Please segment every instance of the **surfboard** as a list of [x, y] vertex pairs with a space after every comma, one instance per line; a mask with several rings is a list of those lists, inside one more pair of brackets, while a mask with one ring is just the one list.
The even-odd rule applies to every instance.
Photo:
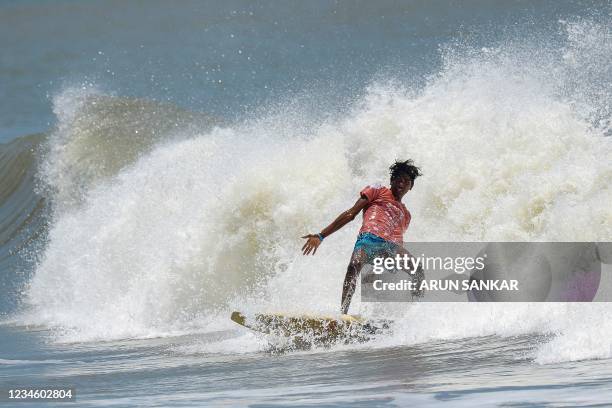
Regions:
[[331, 316], [313, 315], [290, 315], [279, 313], [262, 313], [250, 315], [244, 314], [238, 311], [234, 311], [231, 316], [231, 320], [256, 332], [289, 338], [299, 347], [310, 345], [332, 344], [341, 341], [349, 342], [354, 341], [362, 342], [369, 340], [372, 336], [390, 330], [391, 320], [369, 320], [358, 316], [348, 315]]

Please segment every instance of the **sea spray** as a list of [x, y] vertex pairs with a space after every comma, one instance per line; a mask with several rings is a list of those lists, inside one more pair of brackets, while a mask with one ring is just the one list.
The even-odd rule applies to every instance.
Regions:
[[[563, 61], [588, 60], [592, 75], [609, 67], [609, 54], [600, 54], [571, 35], [562, 49], [531, 43], [476, 50], [443, 51], [444, 66], [421, 90], [372, 83], [351, 111], [306, 131], [297, 124], [290, 134], [295, 112], [267, 121], [263, 118], [168, 138], [152, 144], [129, 163], [95, 183], [87, 184], [79, 206], [70, 206], [54, 220], [45, 254], [31, 283], [28, 300], [33, 309], [24, 320], [73, 329], [70, 339], [130, 337], [209, 325], [211, 317], [217, 327], [228, 327], [225, 313], [232, 309], [337, 312], [341, 285], [359, 221], [326, 239], [315, 257], [300, 257], [301, 235], [321, 229], [356, 200], [358, 191], [367, 184], [388, 181], [387, 167], [395, 158], [412, 158], [425, 172], [404, 200], [414, 216], [406, 240], [607, 240], [612, 234], [612, 212], [603, 203], [611, 202], [612, 144], [600, 115], [606, 110], [588, 106], [594, 99], [583, 94], [601, 84], [571, 85], [575, 65]], [[572, 317], [582, 316], [581, 336], [600, 335], [604, 305], [473, 305], [433, 304], [368, 306], [356, 299], [350, 311], [394, 316], [398, 322], [393, 336], [375, 341], [374, 346], [410, 344], [432, 340], [491, 335], [509, 336], [526, 333], [556, 333], [559, 337], [538, 350], [537, 361], [546, 363], [560, 359], [607, 357], [602, 336], [596, 347], [575, 337]], [[52, 181], [70, 167], [51, 159], [42, 177]], [[71, 179], [59, 186], [60, 191], [75, 191]], [[578, 344], [575, 354], [565, 352], [570, 344]], [[61, 98], [55, 104], [72, 103]]]

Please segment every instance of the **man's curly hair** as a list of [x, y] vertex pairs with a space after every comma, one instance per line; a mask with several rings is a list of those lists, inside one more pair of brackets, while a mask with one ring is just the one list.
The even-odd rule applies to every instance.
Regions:
[[407, 175], [412, 181], [413, 186], [414, 182], [417, 177], [422, 176], [422, 173], [419, 168], [414, 165], [413, 161], [409, 159], [404, 161], [398, 160], [395, 161], [394, 164], [389, 167], [390, 172], [391, 180], [403, 175]]

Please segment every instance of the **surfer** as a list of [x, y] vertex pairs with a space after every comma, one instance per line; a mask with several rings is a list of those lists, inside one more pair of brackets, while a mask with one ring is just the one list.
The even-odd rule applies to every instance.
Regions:
[[[411, 255], [403, 247], [403, 236], [409, 225], [412, 215], [401, 201], [403, 197], [414, 185], [415, 179], [422, 175], [419, 168], [415, 166], [412, 160], [396, 161], [390, 168], [390, 188], [377, 184], [365, 187], [360, 193], [360, 197], [350, 209], [342, 213], [329, 225], [317, 234], [310, 234], [303, 236], [306, 241], [302, 249], [304, 255], [315, 254], [317, 249], [324, 239], [351, 221], [363, 210], [363, 222], [347, 270], [343, 286], [341, 302], [341, 312], [346, 315], [355, 289], [357, 277], [365, 264], [371, 264], [374, 258], [393, 256], [398, 253]], [[421, 296], [421, 292], [415, 291], [412, 296]], [[422, 269], [416, 273], [422, 276]]]

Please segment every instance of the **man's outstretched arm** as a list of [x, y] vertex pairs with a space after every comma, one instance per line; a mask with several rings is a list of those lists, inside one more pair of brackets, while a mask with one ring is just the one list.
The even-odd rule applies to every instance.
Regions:
[[[320, 235], [324, 238], [330, 235], [340, 229], [355, 218], [359, 212], [363, 210], [368, 203], [367, 197], [360, 197], [350, 209], [341, 213], [334, 221], [320, 232]], [[302, 249], [304, 255], [315, 254], [318, 247], [322, 240], [319, 234], [309, 234], [301, 237], [307, 240]]]

